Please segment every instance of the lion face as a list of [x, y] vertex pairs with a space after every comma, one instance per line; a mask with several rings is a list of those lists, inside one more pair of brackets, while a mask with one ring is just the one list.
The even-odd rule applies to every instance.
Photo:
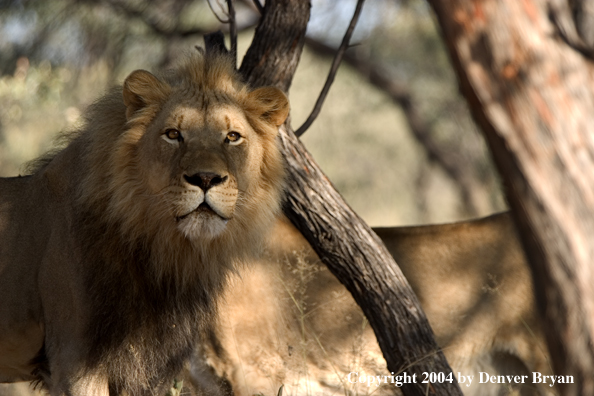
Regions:
[[250, 165], [262, 161], [262, 140], [252, 127], [241, 109], [236, 105], [221, 103], [211, 103], [207, 111], [193, 107], [190, 103], [178, 104], [170, 111], [157, 118], [140, 141], [140, 146], [146, 145], [142, 159], [152, 170], [148, 182], [152, 194], [162, 196], [164, 204], [179, 231], [189, 238], [207, 237], [212, 238], [222, 233], [234, 215], [240, 193], [249, 190], [249, 181], [259, 178], [258, 168]]
[[199, 331], [214, 318], [218, 298], [232, 270], [258, 254], [268, 231], [279, 212], [284, 184], [284, 165], [277, 133], [288, 113], [288, 100], [278, 88], [251, 89], [241, 82], [232, 61], [220, 54], [191, 57], [176, 68], [157, 77], [145, 71], [134, 71], [123, 84], [95, 102], [85, 113], [84, 122], [65, 148], [45, 158], [30, 177], [0, 179], [0, 299], [4, 302], [0, 309], [0, 381], [42, 379], [52, 394], [116, 394], [144, 395], [163, 393], [194, 348]]
[[[257, 205], [271, 205], [275, 212], [279, 207], [281, 184], [284, 172], [277, 141], [278, 128], [288, 116], [288, 101], [280, 90], [270, 87], [250, 91], [244, 86], [232, 80], [221, 82], [221, 75], [204, 78], [204, 73], [194, 80], [191, 73], [164, 81], [145, 71], [135, 71], [125, 80], [123, 93], [129, 127], [120, 137], [111, 160], [114, 168], [111, 186], [111, 211], [117, 221], [123, 222], [126, 232], [143, 233], [142, 229], [132, 229], [140, 224], [146, 233], [170, 236], [181, 235], [190, 240], [200, 241], [216, 239], [226, 233], [235, 234], [238, 226], [246, 228], [259, 217]], [[209, 81], [217, 78], [216, 84], [208, 85]]]

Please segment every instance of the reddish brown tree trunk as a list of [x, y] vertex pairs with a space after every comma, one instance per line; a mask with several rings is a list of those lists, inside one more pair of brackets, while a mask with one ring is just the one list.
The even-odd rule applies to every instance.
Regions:
[[[307, 239], [327, 266], [347, 288], [363, 310], [375, 332], [379, 343], [388, 364], [388, 369], [396, 374], [403, 371], [416, 375], [416, 383], [405, 385], [402, 391], [407, 395], [462, 395], [455, 381], [451, 383], [422, 384], [423, 372], [443, 372], [449, 374], [451, 370], [433, 338], [432, 331], [416, 297], [396, 264], [379, 239], [371, 230], [352, 210], [337, 192], [293, 133], [289, 125], [282, 132], [283, 149], [289, 166], [289, 183], [285, 212]], [[305, 30], [309, 15], [309, 2], [301, 0], [268, 0], [253, 42], [244, 59], [240, 71], [253, 86], [272, 85], [288, 90], [303, 47]]]
[[537, 295], [556, 374], [574, 375], [575, 384], [561, 387], [564, 395], [594, 395], [594, 330], [593, 326], [594, 312], [594, 118], [594, 65], [591, 58], [590, 14], [583, 1], [545, 0], [430, 0], [440, 24], [465, 96], [477, 121], [483, 130], [506, 186], [508, 200], [516, 218], [530, 262], [537, 287]]

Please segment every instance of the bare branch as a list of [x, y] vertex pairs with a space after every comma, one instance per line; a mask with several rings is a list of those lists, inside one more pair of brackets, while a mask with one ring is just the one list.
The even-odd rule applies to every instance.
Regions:
[[207, 2], [213, 14], [217, 19], [220, 23], [224, 24], [228, 24], [229, 22], [229, 18], [228, 20], [224, 20], [220, 18], [212, 5], [211, 0], [207, 0]]
[[581, 2], [576, 0], [572, 4], [565, 2], [552, 2], [549, 6], [549, 18], [553, 23], [560, 37], [570, 46], [590, 59], [594, 59], [594, 36], [592, 33], [593, 28], [592, 20], [594, 19], [591, 12]]
[[234, 10], [233, 0], [227, 0], [228, 12], [228, 17], [230, 33], [230, 38], [231, 48], [230, 52], [233, 59], [235, 66], [237, 63], [237, 27], [235, 9]]
[[311, 113], [303, 125], [296, 130], [295, 134], [299, 137], [308, 129], [317, 117], [319, 113], [331, 86], [335, 78], [336, 73], [342, 60], [344, 54], [348, 47], [351, 37], [356, 25], [363, 6], [364, 0], [358, 0], [355, 11], [350, 23], [332, 63], [331, 68], [324, 86]]
[[[396, 81], [380, 67], [353, 54], [345, 53], [344, 60], [377, 88], [388, 94], [397, 105], [401, 107], [413, 136], [422, 146], [426, 151], [429, 160], [436, 162], [459, 187], [465, 208], [471, 215], [476, 215], [480, 206], [475, 187], [474, 178], [469, 167], [462, 163], [456, 154], [442, 149], [432, 136], [429, 127], [419, 114], [414, 104], [411, 94], [405, 85]], [[320, 54], [328, 56], [334, 52], [333, 48], [307, 37], [306, 42], [309, 48]]]
[[[435, 342], [427, 320], [415, 295], [391, 256], [379, 239], [363, 221], [357, 216], [334, 188], [302, 144], [294, 135], [289, 124], [279, 129], [283, 153], [287, 161], [288, 183], [284, 212], [306, 238], [330, 270], [346, 286], [363, 310], [375, 332], [390, 371], [398, 372], [405, 367], [409, 374], [419, 376], [424, 372], [442, 372], [447, 376], [451, 371], [442, 353]], [[252, 87], [273, 85], [288, 92], [301, 53], [311, 2], [300, 0], [276, 0], [266, 2], [266, 10], [256, 30], [254, 39], [243, 60], [240, 72]], [[424, 384], [404, 384], [402, 391], [406, 396], [449, 395], [462, 395], [457, 383], [440, 383]]]
[[[273, 85], [288, 93], [299, 59], [305, 39], [305, 30], [309, 18], [310, 2], [301, 0], [275, 0], [266, 2], [265, 11], [260, 19], [255, 32], [254, 38], [241, 63], [240, 72], [251, 86], [258, 86]], [[278, 63], [281, 58], [283, 60], [282, 64]]]
[[[114, 0], [102, 0], [102, 2], [117, 10], [124, 12], [129, 17], [138, 19], [141, 21], [155, 33], [168, 38], [184, 37], [188, 37], [196, 35], [205, 35], [213, 31], [213, 29], [205, 30], [201, 28], [197, 28], [181, 29], [177, 27], [170, 29], [165, 29], [158, 23], [150, 18], [141, 11], [136, 9], [125, 3]], [[236, 21], [234, 25], [235, 33], [236, 38], [237, 34], [254, 26], [254, 22], [252, 21], [244, 25], [238, 26]], [[229, 21], [222, 20], [213, 10], [213, 13], [222, 25], [214, 30], [227, 30], [227, 25], [229, 25]], [[208, 2], [212, 9], [210, 0]]]

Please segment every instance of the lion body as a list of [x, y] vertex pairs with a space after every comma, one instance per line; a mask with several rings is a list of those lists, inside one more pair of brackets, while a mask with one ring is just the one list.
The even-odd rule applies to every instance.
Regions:
[[196, 335], [216, 312], [216, 300], [229, 274], [244, 257], [256, 257], [263, 236], [279, 211], [284, 175], [283, 164], [276, 136], [278, 128], [289, 112], [286, 97], [276, 88], [249, 89], [241, 83], [228, 59], [192, 57], [173, 71], [158, 77], [142, 70], [129, 75], [122, 89], [115, 89], [88, 109], [85, 125], [65, 148], [40, 163], [31, 176], [0, 179], [0, 377], [0, 382], [41, 380], [53, 395], [105, 394], [126, 392], [131, 395], [162, 393], [196, 347]]
[[[225, 315], [208, 336], [206, 360], [218, 376], [228, 380], [235, 395], [272, 394], [284, 383], [286, 394], [331, 394], [342, 393], [384, 395], [398, 393], [393, 385], [371, 386], [347, 380], [350, 372], [375, 376], [388, 375], [383, 357], [372, 330], [352, 297], [320, 261], [307, 242], [291, 224], [285, 220], [278, 222], [269, 239], [268, 256], [247, 266], [225, 291]], [[478, 383], [480, 371], [495, 375], [529, 375], [533, 371], [550, 375], [549, 358], [536, 311], [530, 272], [509, 214], [499, 214], [475, 221], [429, 226], [381, 228], [375, 230], [394, 257], [416, 293], [455, 375], [475, 375], [472, 385], [460, 384], [466, 395], [546, 394], [552, 390], [548, 385], [527, 385], [514, 387], [504, 384]]]

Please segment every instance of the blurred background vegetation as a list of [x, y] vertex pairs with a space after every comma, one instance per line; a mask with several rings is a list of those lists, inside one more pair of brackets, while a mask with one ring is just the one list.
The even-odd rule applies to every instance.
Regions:
[[[421, 0], [367, 0], [346, 60], [340, 70], [319, 117], [301, 139], [344, 197], [371, 226], [452, 221], [486, 214], [505, 209], [497, 176], [490, 161], [486, 147], [459, 94], [456, 81], [428, 6]], [[137, 0], [0, 0], [0, 176], [13, 176], [24, 172], [24, 164], [49, 148], [57, 133], [75, 128], [84, 109], [111, 85], [121, 83], [127, 74], [137, 68], [152, 70], [166, 68], [197, 45], [202, 46], [202, 35], [220, 29], [227, 33], [225, 1], [219, 0]], [[308, 116], [324, 83], [332, 57], [332, 49], [338, 46], [355, 6], [356, 0], [312, 0], [312, 15], [308, 30], [308, 42], [290, 92], [292, 125], [296, 130]], [[251, 0], [236, 0], [240, 55], [249, 45], [259, 13]]]

